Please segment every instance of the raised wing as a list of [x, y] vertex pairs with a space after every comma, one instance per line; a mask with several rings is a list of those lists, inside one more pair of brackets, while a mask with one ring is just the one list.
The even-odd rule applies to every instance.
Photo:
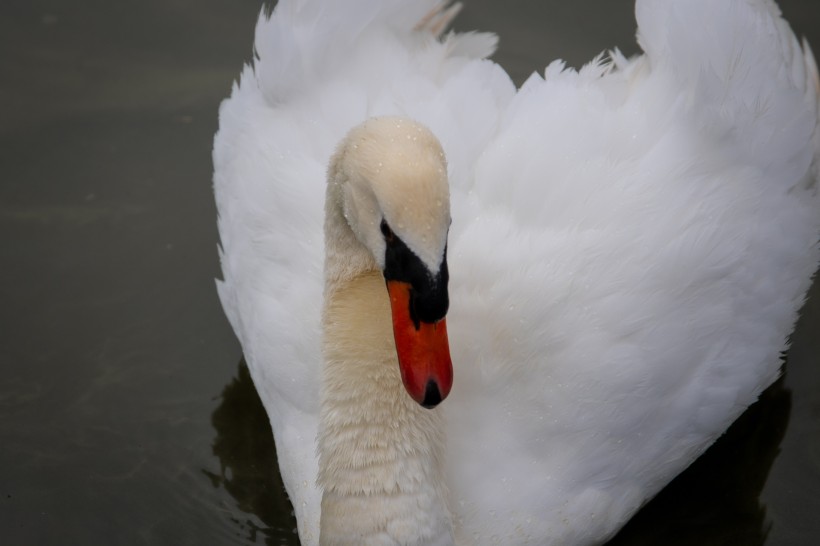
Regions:
[[[817, 181], [818, 132], [816, 70], [770, 2], [648, 1], [638, 2], [639, 36], [647, 55], [628, 61], [615, 53], [611, 64], [596, 60], [577, 73], [553, 62], [543, 76], [531, 76], [504, 113], [498, 132], [476, 164], [474, 177], [454, 204], [450, 263], [452, 294], [448, 320], [456, 381], [446, 410], [451, 423], [448, 473], [461, 496], [465, 527], [490, 537], [498, 521], [511, 521], [562, 544], [602, 539], [604, 530], [614, 528], [711, 444], [779, 373], [780, 357], [818, 260], [820, 221]], [[574, 525], [555, 526], [563, 514], [573, 514]]]
[[[355, 1], [341, 2], [281, 0], [270, 17], [261, 15], [256, 30], [256, 57], [220, 109], [220, 127], [214, 142], [214, 185], [219, 218], [223, 280], [218, 282], [219, 298], [241, 343], [255, 384], [266, 406], [275, 436], [282, 475], [297, 514], [301, 537], [318, 537], [319, 492], [315, 485], [316, 467], [315, 443], [321, 363], [321, 327], [325, 169], [335, 146], [351, 128], [370, 116], [405, 114], [430, 126], [444, 143], [456, 178], [466, 179], [486, 141], [492, 136], [500, 108], [514, 96], [513, 84], [498, 67], [482, 59], [495, 48], [495, 36], [482, 34], [450, 35], [442, 42], [427, 30], [413, 28], [441, 5], [435, 1]], [[437, 20], [434, 16], [430, 29], [437, 30]]]

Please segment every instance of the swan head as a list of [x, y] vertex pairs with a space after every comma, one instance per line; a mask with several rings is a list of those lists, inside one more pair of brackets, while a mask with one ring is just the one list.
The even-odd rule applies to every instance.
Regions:
[[409, 119], [393, 117], [371, 118], [351, 130], [341, 143], [331, 163], [329, 174], [329, 196], [335, 195], [336, 203], [328, 203], [341, 209], [345, 220], [358, 241], [364, 246], [384, 275], [390, 300], [396, 349], [403, 382], [411, 397], [425, 407], [434, 407], [448, 395], [452, 384], [452, 372], [445, 318], [448, 308], [447, 236], [451, 220], [446, 160], [440, 142], [427, 128]]

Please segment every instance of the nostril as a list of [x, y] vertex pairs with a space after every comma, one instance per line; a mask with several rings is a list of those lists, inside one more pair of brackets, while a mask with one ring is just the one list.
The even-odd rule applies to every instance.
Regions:
[[424, 407], [430, 409], [436, 407], [442, 400], [441, 392], [436, 382], [432, 379], [427, 381], [424, 398], [421, 404]]

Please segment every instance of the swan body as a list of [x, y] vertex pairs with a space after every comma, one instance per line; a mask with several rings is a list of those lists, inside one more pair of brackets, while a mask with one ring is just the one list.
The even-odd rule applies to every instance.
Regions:
[[[261, 16], [256, 31], [256, 58], [223, 104], [213, 150], [223, 277], [217, 288], [271, 422], [283, 479], [294, 507], [302, 544], [385, 544], [597, 544], [612, 536], [636, 510], [706, 449], [779, 373], [780, 358], [819, 260], [820, 215], [817, 69], [807, 47], [801, 47], [772, 2], [765, 0], [637, 0], [636, 12], [643, 55], [628, 60], [615, 52], [574, 72], [557, 60], [517, 90], [500, 67], [487, 59], [496, 44], [492, 34], [435, 35], [443, 18], [435, 0], [349, 0], [345, 2], [280, 0], [271, 16]], [[388, 255], [396, 242], [432, 286], [450, 286], [428, 323], [447, 327], [453, 379], [449, 397], [432, 410], [423, 384], [414, 391], [405, 378]], [[447, 380], [436, 375], [434, 403], [448, 394]]]

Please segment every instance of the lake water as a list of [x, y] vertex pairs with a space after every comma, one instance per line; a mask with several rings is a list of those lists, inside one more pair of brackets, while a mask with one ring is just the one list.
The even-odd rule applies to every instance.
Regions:
[[[213, 279], [218, 273], [210, 152], [218, 105], [251, 52], [253, 26], [261, 5], [256, 0], [4, 0], [0, 5], [0, 381], [0, 544], [43, 544], [296, 544], [295, 524], [278, 475], [269, 425], [241, 360], [241, 352], [216, 299]], [[820, 292], [816, 283], [792, 341], [785, 377], [742, 417], [728, 434], [633, 520], [611, 544], [725, 544], [816, 545], [820, 532]], [[502, 43], [496, 58], [518, 81], [560, 56], [576, 67], [609, 46], [636, 53], [631, 1], [534, 1], [497, 2], [469, 0], [456, 28], [498, 31]], [[820, 2], [792, 0], [780, 3], [794, 27], [820, 49]]]

